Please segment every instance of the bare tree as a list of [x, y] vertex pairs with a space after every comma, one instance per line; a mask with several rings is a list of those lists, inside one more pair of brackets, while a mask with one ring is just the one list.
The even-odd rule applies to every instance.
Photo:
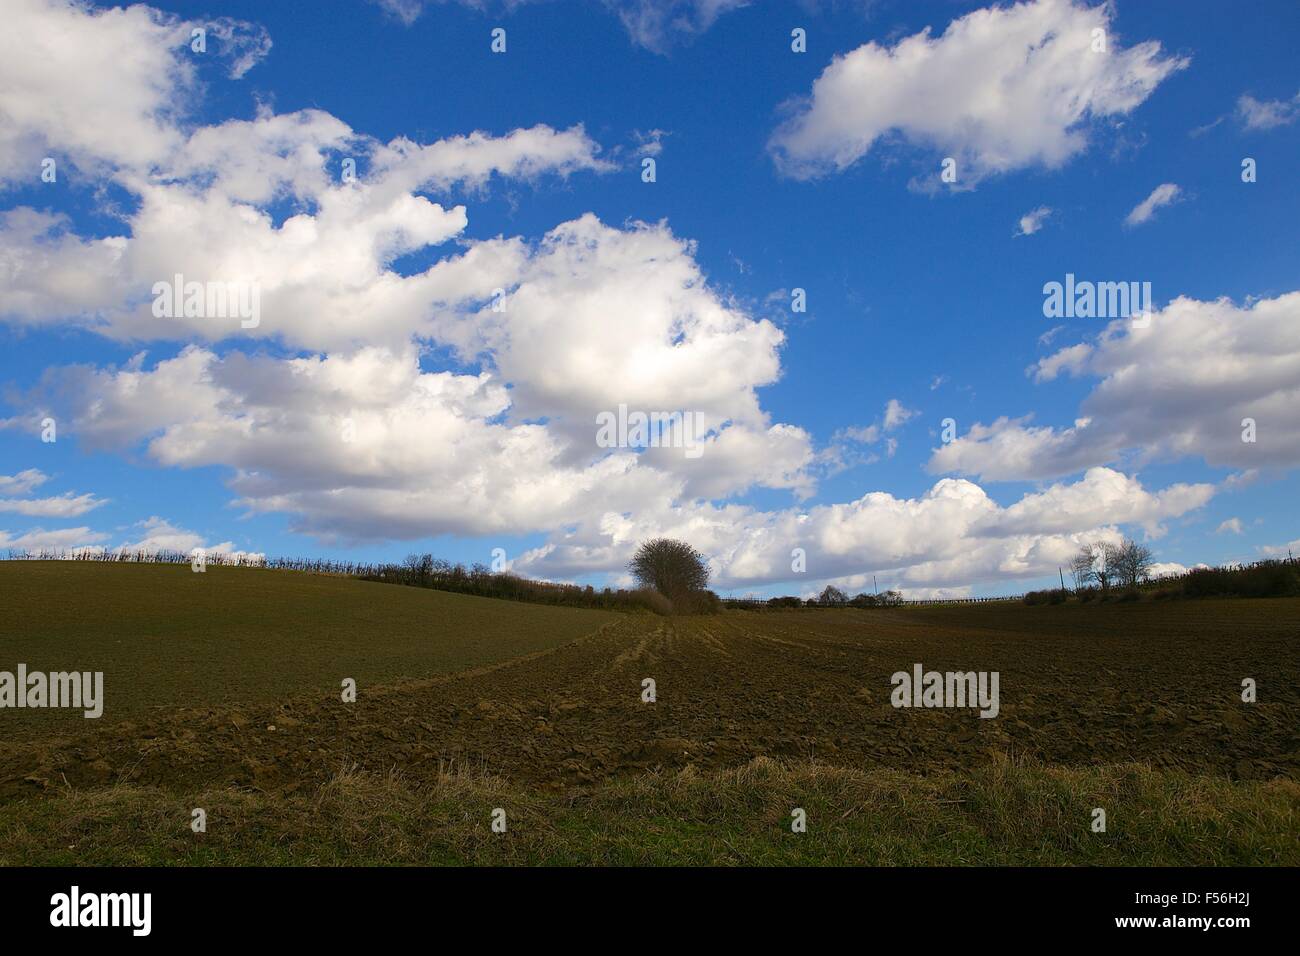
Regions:
[[818, 599], [818, 604], [829, 606], [842, 606], [848, 602], [848, 597], [843, 591], [831, 585], [827, 585], [825, 589], [821, 593]]
[[1076, 592], [1090, 585], [1094, 581], [1093, 572], [1094, 557], [1092, 546], [1085, 543], [1071, 559], [1069, 565]]
[[1137, 543], [1131, 539], [1127, 539], [1116, 550], [1113, 560], [1117, 580], [1126, 587], [1133, 588], [1149, 577], [1153, 559], [1153, 552], [1147, 547]]
[[659, 538], [641, 543], [628, 568], [642, 586], [654, 589], [672, 601], [687, 599], [695, 592], [702, 592], [707, 588], [710, 572], [703, 556], [687, 543], [667, 538]]
[[1083, 545], [1070, 563], [1072, 577], [1077, 588], [1096, 583], [1105, 593], [1114, 582], [1122, 580], [1120, 572], [1121, 556], [1121, 547], [1109, 542], [1091, 542]]

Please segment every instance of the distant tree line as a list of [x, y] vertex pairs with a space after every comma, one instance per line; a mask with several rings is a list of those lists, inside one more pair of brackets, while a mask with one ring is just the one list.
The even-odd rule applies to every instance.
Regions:
[[354, 573], [356, 577], [369, 581], [418, 587], [484, 597], [561, 606], [596, 608], [612, 610], [648, 610], [658, 614], [669, 614], [673, 608], [662, 595], [647, 589], [626, 590], [539, 581], [506, 572], [495, 572], [480, 562], [467, 567], [460, 563], [452, 563], [427, 553], [409, 555], [403, 563], [368, 566]]
[[[1073, 596], [1083, 603], [1098, 601], [1211, 597], [1215, 596], [1276, 597], [1300, 594], [1300, 562], [1293, 558], [1264, 560], [1247, 565], [1210, 568], [1193, 568], [1181, 574], [1152, 578], [1153, 557], [1149, 548], [1129, 540], [1117, 545], [1108, 542], [1084, 544], [1070, 562], [1070, 572], [1074, 585]], [[1059, 604], [1069, 600], [1071, 593], [1063, 588], [1028, 592], [1023, 599], [1026, 604]]]

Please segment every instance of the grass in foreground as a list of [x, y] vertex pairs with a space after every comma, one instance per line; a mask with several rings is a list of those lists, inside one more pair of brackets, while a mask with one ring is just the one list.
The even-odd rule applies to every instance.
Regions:
[[[967, 773], [916, 777], [892, 771], [867, 773], [806, 763], [785, 765], [760, 757], [745, 767], [715, 774], [685, 771], [625, 779], [576, 799], [527, 794], [496, 777], [450, 772], [436, 784], [416, 791], [399, 778], [344, 771], [312, 796], [277, 797], [257, 792], [213, 790], [187, 797], [125, 785], [0, 806], [0, 864], [9, 865], [581, 865], [1300, 865], [1300, 784], [1287, 780], [1242, 783], [1131, 764], [1069, 770], [1001, 760]], [[189, 830], [193, 807], [207, 809], [208, 831], [198, 835]], [[791, 833], [791, 811], [800, 806], [807, 812], [807, 833]], [[1093, 807], [1106, 808], [1108, 831], [1095, 834], [1090, 828]], [[498, 806], [507, 811], [507, 833], [491, 832], [491, 813]]]

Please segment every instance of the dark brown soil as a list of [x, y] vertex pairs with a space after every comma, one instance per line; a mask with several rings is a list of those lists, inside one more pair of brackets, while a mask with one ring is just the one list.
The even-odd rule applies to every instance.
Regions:
[[[454, 765], [469, 765], [547, 789], [586, 788], [611, 776], [660, 767], [739, 765], [758, 755], [812, 757], [830, 764], [866, 768], [885, 766], [920, 773], [968, 767], [997, 752], [1068, 765], [1137, 761], [1236, 778], [1300, 777], [1300, 599], [1080, 607], [982, 606], [959, 608], [737, 612], [694, 620], [626, 617], [564, 647], [445, 678], [361, 688], [356, 704], [312, 694], [288, 699], [280, 706], [168, 709], [146, 719], [95, 727], [81, 736], [0, 743], [0, 799], [128, 781], [173, 788], [228, 784], [282, 793], [316, 787], [347, 765], [381, 771], [397, 768], [417, 781]], [[890, 675], [917, 662], [936, 670], [998, 670], [1002, 711], [995, 719], [980, 719], [973, 710], [895, 709], [890, 704]], [[1240, 682], [1249, 676], [1258, 682], [1259, 702], [1242, 703]], [[657, 702], [642, 702], [642, 679], [656, 681]]]

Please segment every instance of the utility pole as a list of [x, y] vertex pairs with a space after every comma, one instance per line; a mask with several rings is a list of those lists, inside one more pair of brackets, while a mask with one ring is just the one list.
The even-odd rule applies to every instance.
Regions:
[[876, 579], [876, 575], [873, 574], [873, 588], [876, 596], [878, 596], [878, 585]]
[[1063, 578], [1063, 572], [1061, 566], [1058, 566], [1058, 574], [1060, 577], [1061, 589], [1064, 593], [1065, 589]]

